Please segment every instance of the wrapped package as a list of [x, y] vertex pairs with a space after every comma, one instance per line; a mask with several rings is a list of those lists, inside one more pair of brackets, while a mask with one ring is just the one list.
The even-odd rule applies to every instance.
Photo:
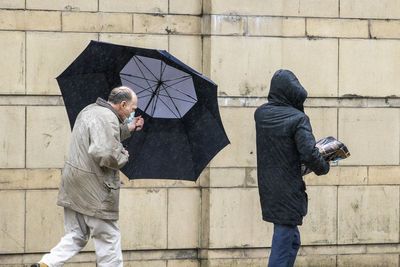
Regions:
[[[316, 147], [320, 150], [319, 151], [325, 160], [329, 162], [334, 161], [338, 161], [349, 157], [350, 153], [347, 148], [346, 145], [331, 136], [329, 136], [320, 140], [316, 143]], [[304, 165], [302, 165], [302, 175], [305, 175], [311, 173], [312, 171]]]

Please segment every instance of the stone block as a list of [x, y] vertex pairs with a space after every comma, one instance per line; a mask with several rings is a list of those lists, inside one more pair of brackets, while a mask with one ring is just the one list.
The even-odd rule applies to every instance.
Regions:
[[0, 131], [0, 140], [2, 140], [1, 144], [2, 143], [0, 151], [0, 168], [24, 168], [25, 164], [25, 107], [15, 106], [0, 106], [0, 123], [4, 128], [6, 130]]
[[25, 7], [25, 0], [0, 0], [0, 8], [13, 9], [24, 9]]
[[148, 260], [144, 261], [124, 261], [124, 266], [127, 267], [168, 267], [167, 265], [167, 261], [163, 260]]
[[256, 156], [255, 133], [255, 124], [253, 118], [254, 108], [240, 108], [220, 107], [220, 111], [224, 127], [230, 140], [231, 144], [224, 148], [211, 162], [210, 167], [256, 167]]
[[15, 253], [24, 253], [25, 229], [25, 191], [2, 190], [0, 196], [0, 254]]
[[[267, 96], [271, 79], [276, 70], [283, 68], [292, 70], [297, 76], [302, 84], [307, 90], [310, 96], [317, 96], [324, 97], [337, 96], [337, 58], [338, 44], [337, 40], [329, 39], [310, 40], [301, 38], [275, 38], [255, 37], [253, 38], [241, 37], [213, 36], [208, 38], [204, 38], [203, 53], [203, 58], [204, 64], [208, 64], [210, 78], [214, 80], [219, 86], [219, 95], [240, 96]], [[202, 70], [208, 70], [206, 67]]]
[[396, 19], [400, 18], [400, 7], [397, 0], [383, 0], [379, 1], [367, 0], [340, 0], [340, 17], [348, 18], [372, 18], [389, 19], [393, 18]]
[[120, 13], [100, 13], [78, 12], [63, 12], [62, 17], [62, 26], [63, 31], [94, 32], [120, 32], [118, 33], [133, 32], [133, 19], [132, 14]]
[[0, 31], [0, 56], [2, 59], [0, 62], [0, 69], [2, 70], [0, 73], [0, 94], [25, 94], [25, 32]]
[[244, 35], [247, 27], [247, 17], [240, 16], [236, 15], [209, 15], [203, 17], [203, 21], [202, 25], [203, 29], [201, 33], [209, 35], [209, 34], [214, 35]]
[[140, 47], [146, 48], [159, 49], [168, 50], [168, 35], [159, 35], [137, 34], [100, 34], [100, 41], [113, 43], [122, 45]]
[[298, 267], [336, 267], [336, 256], [332, 255], [310, 255], [308, 256], [300, 256], [296, 257], [295, 265], [293, 266]]
[[335, 108], [306, 108], [305, 111], [308, 116], [309, 116], [313, 131], [314, 136], [317, 141], [323, 138], [328, 136], [332, 136], [337, 137], [337, 114], [338, 110]]
[[0, 190], [11, 189], [16, 189], [20, 190], [25, 189], [44, 189], [42, 188], [51, 189], [55, 189], [59, 187], [60, 180], [61, 176], [61, 169], [0, 169]]
[[99, 11], [108, 12], [122, 12], [145, 13], [168, 13], [168, 1], [162, 0], [137, 0], [133, 1], [119, 0], [99, 0]]
[[162, 34], [201, 34], [201, 21], [200, 17], [196, 16], [178, 15], [159, 15], [151, 14], [153, 15], [141, 14], [134, 14], [134, 21], [133, 25], [134, 29], [134, 33]]
[[305, 18], [273, 17], [248, 17], [248, 35], [253, 36], [275, 36], [296, 37], [305, 36]]
[[200, 181], [200, 180], [202, 176], [201, 174], [199, 178], [196, 182], [190, 181], [181, 180], [159, 179], [137, 179], [129, 180], [121, 171], [120, 173], [120, 178], [124, 188], [183, 188], [181, 187], [188, 188], [199, 187]]
[[97, 40], [97, 34], [81, 33], [51, 33], [29, 32], [27, 34], [27, 93], [37, 95], [60, 95], [60, 91], [55, 78], [64, 71], [73, 60], [81, 53], [91, 40]]
[[200, 264], [198, 260], [169, 260], [167, 263], [167, 267], [200, 267]]
[[[246, 185], [247, 180], [248, 180], [246, 176], [246, 168], [210, 168], [210, 175], [209, 184], [203, 186], [216, 187], [245, 187]], [[253, 185], [255, 183], [254, 179], [255, 178], [250, 176], [249, 180], [250, 178]]]
[[200, 36], [194, 36], [174, 35], [170, 35], [169, 38], [169, 52], [194, 69], [201, 73], [202, 71], [202, 40]]
[[201, 266], [204, 267], [265, 267], [268, 261], [265, 257], [261, 259], [216, 259], [202, 260], [201, 262]]
[[76, 11], [98, 11], [98, 0], [61, 0], [57, 1], [49, 0], [26, 0], [26, 8], [28, 9], [51, 10], [55, 10]]
[[329, 0], [323, 1], [307, 0], [303, 1], [291, 0], [282, 1], [266, 0], [255, 0], [250, 3], [252, 4], [238, 0], [204, 0], [205, 4], [205, 13], [218, 14], [230, 14], [253, 15], [289, 16], [316, 17], [337, 17], [339, 8], [338, 4], [338, 0]]
[[396, 20], [371, 20], [370, 23], [370, 27], [371, 37], [376, 38], [400, 38], [400, 21]]
[[360, 185], [367, 184], [369, 179], [367, 167], [338, 166], [331, 166], [329, 173], [326, 175], [318, 176], [313, 173], [307, 174], [309, 175], [304, 176], [304, 181], [305, 179], [307, 185]]
[[399, 185], [400, 183], [400, 167], [398, 166], [369, 166], [368, 169], [368, 184], [386, 184]]
[[26, 247], [25, 252], [47, 252], [59, 242], [64, 233], [63, 215], [64, 213], [64, 209], [56, 205], [58, 190], [28, 190], [26, 193]]
[[200, 213], [200, 190], [195, 188], [191, 189], [177, 188], [177, 189], [168, 189], [168, 249], [189, 248], [194, 248], [199, 247], [199, 227], [201, 222]]
[[399, 126], [400, 118], [398, 109], [370, 108], [359, 109], [355, 108], [339, 109], [339, 140], [345, 143], [351, 153], [350, 157], [339, 162], [340, 165], [394, 165], [399, 164]]
[[399, 262], [399, 256], [396, 254], [374, 254], [370, 255], [337, 255], [337, 267], [357, 267], [361, 266], [370, 267], [394, 267], [398, 266]]
[[121, 189], [120, 208], [120, 220], [119, 220], [122, 236], [122, 246], [124, 250], [157, 249], [163, 249], [167, 248], [167, 189]]
[[65, 108], [66, 107], [60, 106], [36, 107], [32, 106], [27, 108], [27, 127], [26, 164], [27, 168], [62, 168], [66, 159], [71, 131]]
[[303, 225], [300, 230], [301, 234], [301, 239], [302, 245], [322, 245], [336, 244], [337, 232], [336, 228], [337, 224], [337, 186], [308, 186], [307, 188], [308, 200], [308, 214], [303, 221]]
[[399, 190], [398, 186], [343, 186], [338, 188], [338, 244], [358, 244], [381, 243], [399, 243]]
[[57, 31], [61, 31], [61, 13], [52, 11], [44, 11], [8, 10], [0, 10], [0, 29], [5, 30], [22, 30], [20, 31], [29, 30]]
[[176, 14], [182, 14], [201, 15], [202, 13], [202, 0], [170, 0], [169, 3], [169, 13]]
[[[399, 91], [396, 85], [400, 83], [400, 76], [396, 74], [400, 71], [400, 58], [392, 56], [400, 53], [400, 42], [393, 40], [349, 40], [340, 40], [339, 62], [339, 96], [348, 95], [368, 96], [375, 97], [396, 96], [400, 95]], [[367, 73], [372, 73], [375, 75], [364, 75]]]
[[307, 20], [307, 35], [310, 36], [327, 37], [350, 38], [369, 38], [368, 20], [350, 19], [329, 19], [311, 18]]
[[210, 188], [209, 203], [203, 203], [203, 205], [208, 205], [209, 219], [209, 248], [254, 247], [261, 247], [270, 246], [271, 242], [273, 228], [271, 224], [264, 222], [262, 219], [258, 190], [257, 188], [229, 188]]

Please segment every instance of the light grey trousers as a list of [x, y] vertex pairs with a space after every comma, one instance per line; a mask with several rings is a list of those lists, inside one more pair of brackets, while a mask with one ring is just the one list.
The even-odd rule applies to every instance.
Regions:
[[110, 220], [104, 220], [89, 216], [84, 215], [67, 208], [64, 208], [64, 222], [65, 234], [60, 241], [48, 254], [44, 255], [40, 262], [46, 264], [50, 267], [56, 267], [63, 266], [63, 264], [83, 249], [87, 243], [91, 234], [93, 239], [96, 253], [97, 266], [102, 267], [122, 267], [123, 263], [121, 247], [121, 240], [119, 228], [116, 221]]

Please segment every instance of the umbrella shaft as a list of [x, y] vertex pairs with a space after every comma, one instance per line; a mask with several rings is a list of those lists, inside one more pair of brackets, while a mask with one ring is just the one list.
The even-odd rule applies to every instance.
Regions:
[[[159, 83], [156, 88], [154, 92], [153, 92], [151, 97], [148, 103], [147, 104], [146, 108], [145, 108], [144, 112], [145, 114], [147, 110], [150, 105], [150, 104], [153, 100], [156, 95], [157, 95], [159, 90], [161, 86], [161, 83]], [[153, 113], [152, 115], [154, 115]]]

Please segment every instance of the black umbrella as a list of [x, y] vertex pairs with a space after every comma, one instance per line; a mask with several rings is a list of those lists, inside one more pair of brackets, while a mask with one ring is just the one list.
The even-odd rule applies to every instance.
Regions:
[[135, 91], [139, 99], [138, 109], [135, 116], [142, 115], [145, 121], [145, 126], [143, 130], [135, 133], [125, 143], [131, 156], [129, 162], [122, 170], [129, 179], [142, 178], [160, 178], [190, 180], [195, 181], [206, 166], [215, 155], [229, 143], [220, 118], [217, 99], [217, 85], [209, 79], [178, 60], [166, 51], [123, 46], [100, 42], [91, 41], [89, 45], [57, 79], [59, 84], [72, 128], [78, 113], [86, 106], [96, 101], [97, 97], [107, 98], [112, 88], [121, 85], [126, 85]]

